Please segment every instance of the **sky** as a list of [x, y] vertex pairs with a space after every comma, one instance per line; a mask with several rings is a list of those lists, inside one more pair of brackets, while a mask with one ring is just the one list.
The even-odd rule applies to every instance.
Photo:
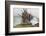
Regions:
[[[24, 8], [27, 10], [27, 13], [32, 14], [34, 16], [38, 17], [39, 19], [39, 8], [26, 8], [28, 9]], [[17, 14], [22, 15], [22, 12], [24, 12], [23, 8], [14, 8], [13, 11], [13, 16], [17, 16], [19, 15]]]

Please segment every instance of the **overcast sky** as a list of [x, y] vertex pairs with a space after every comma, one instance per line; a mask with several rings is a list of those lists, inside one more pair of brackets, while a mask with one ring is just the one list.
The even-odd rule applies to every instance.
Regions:
[[[24, 8], [27, 10], [27, 13], [32, 14], [34, 16], [38, 17], [39, 19], [39, 8], [26, 8], [28, 9]], [[18, 16], [18, 14], [22, 15], [22, 12], [24, 12], [23, 8], [14, 8], [13, 11], [13, 16]]]

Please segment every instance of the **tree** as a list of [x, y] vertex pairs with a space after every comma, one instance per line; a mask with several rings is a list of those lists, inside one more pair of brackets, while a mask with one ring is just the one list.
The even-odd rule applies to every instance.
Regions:
[[30, 19], [29, 17], [31, 16], [27, 13], [27, 10], [23, 9], [25, 11], [22, 13], [22, 17], [23, 23], [29, 23]]

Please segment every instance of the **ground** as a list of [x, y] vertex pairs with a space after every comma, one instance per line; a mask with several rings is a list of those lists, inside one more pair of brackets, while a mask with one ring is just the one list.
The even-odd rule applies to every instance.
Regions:
[[34, 26], [30, 23], [31, 24], [19, 24], [13, 27], [15, 28], [19, 28], [30, 27], [39, 27], [39, 23], [38, 23], [35, 25]]

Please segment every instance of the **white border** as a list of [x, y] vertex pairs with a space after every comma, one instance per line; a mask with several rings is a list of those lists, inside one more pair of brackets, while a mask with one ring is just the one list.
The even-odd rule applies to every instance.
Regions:
[[[30, 31], [42, 31], [42, 6], [33, 6], [21, 5], [10, 5], [10, 32], [19, 32]], [[13, 8], [39, 8], [40, 10], [39, 9], [40, 14], [39, 12], [39, 19], [40, 17], [39, 21], [40, 19], [39, 23], [39, 27], [32, 27], [20, 28], [13, 28]]]

